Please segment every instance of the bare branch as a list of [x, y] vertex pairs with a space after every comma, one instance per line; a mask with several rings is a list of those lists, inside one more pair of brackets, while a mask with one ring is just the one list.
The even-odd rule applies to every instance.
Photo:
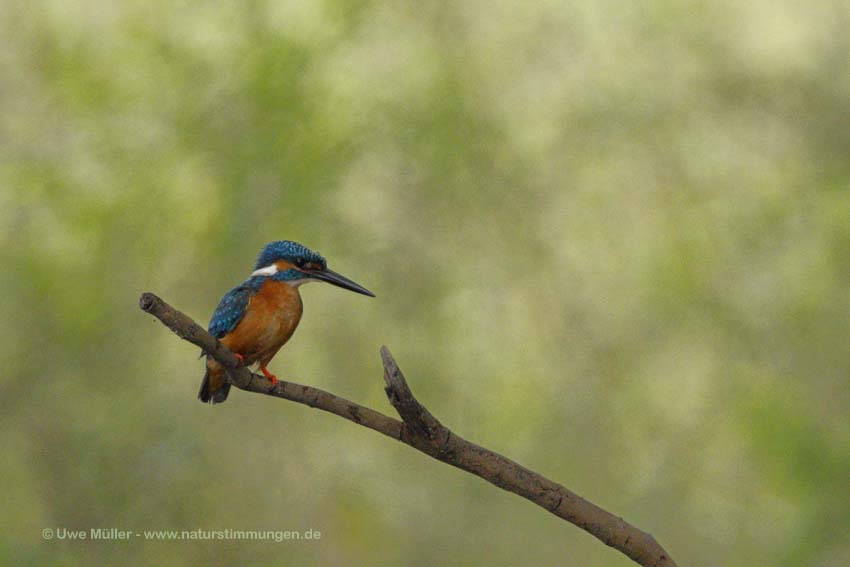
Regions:
[[646, 567], [676, 567], [676, 563], [653, 537], [556, 483], [499, 454], [463, 439], [444, 426], [415, 398], [397, 364], [385, 346], [381, 350], [388, 399], [403, 420], [398, 420], [320, 389], [281, 380], [274, 387], [261, 375], [254, 374], [241, 365], [233, 353], [186, 315], [176, 310], [152, 293], [143, 293], [140, 299], [141, 309], [155, 316], [180, 337], [198, 346], [224, 366], [230, 383], [243, 390], [279, 397], [334, 414], [402, 442], [434, 458], [473, 474], [503, 489], [519, 495], [591, 534], [607, 545], [619, 550], [637, 563]]

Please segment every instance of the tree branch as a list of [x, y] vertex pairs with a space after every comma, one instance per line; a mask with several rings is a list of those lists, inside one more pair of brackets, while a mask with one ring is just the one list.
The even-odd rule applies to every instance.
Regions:
[[381, 347], [386, 395], [403, 421], [398, 420], [320, 389], [281, 380], [274, 387], [261, 375], [254, 374], [241, 365], [233, 353], [186, 315], [176, 310], [152, 293], [143, 293], [140, 299], [140, 308], [156, 317], [180, 337], [196, 345], [226, 368], [228, 381], [239, 389], [282, 398], [332, 413], [404, 443], [436, 459], [478, 476], [503, 489], [519, 495], [591, 534], [607, 545], [620, 551], [639, 564], [648, 567], [676, 567], [675, 562], [651, 535], [640, 530], [558, 484], [501, 455], [463, 439], [444, 426], [414, 397], [401, 371], [387, 348]]

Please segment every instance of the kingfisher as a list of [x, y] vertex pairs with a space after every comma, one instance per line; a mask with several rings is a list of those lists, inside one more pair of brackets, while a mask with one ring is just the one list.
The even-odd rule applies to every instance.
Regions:
[[[323, 281], [360, 294], [375, 297], [373, 293], [355, 282], [328, 268], [326, 258], [294, 241], [282, 240], [268, 243], [258, 255], [254, 269], [249, 278], [223, 296], [210, 321], [208, 331], [230, 349], [245, 366], [257, 365], [267, 379], [274, 385], [278, 379], [266, 367], [280, 349], [291, 337], [300, 321], [303, 309], [299, 289], [302, 284], [315, 281]], [[198, 396], [202, 402], [220, 403], [226, 401], [231, 385], [225, 380], [225, 367], [207, 355], [205, 372]]]

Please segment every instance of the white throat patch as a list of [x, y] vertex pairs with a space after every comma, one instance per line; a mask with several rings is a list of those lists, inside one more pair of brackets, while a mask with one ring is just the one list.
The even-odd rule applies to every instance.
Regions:
[[289, 285], [296, 288], [303, 284], [316, 281], [321, 281], [314, 278], [305, 277], [305, 278], [296, 280], [292, 280], [285, 282]]

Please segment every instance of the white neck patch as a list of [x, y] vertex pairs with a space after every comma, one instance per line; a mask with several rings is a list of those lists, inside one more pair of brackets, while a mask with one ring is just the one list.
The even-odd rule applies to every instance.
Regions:
[[251, 277], [258, 276], [272, 276], [276, 274], [279, 270], [276, 264], [272, 264], [268, 266], [254, 271], [251, 275]]
[[[260, 276], [273, 276], [280, 271], [275, 263], [268, 266], [254, 271], [251, 275], [251, 277]], [[307, 277], [299, 279], [285, 281], [286, 284], [296, 288], [305, 283], [319, 280], [318, 279]]]

